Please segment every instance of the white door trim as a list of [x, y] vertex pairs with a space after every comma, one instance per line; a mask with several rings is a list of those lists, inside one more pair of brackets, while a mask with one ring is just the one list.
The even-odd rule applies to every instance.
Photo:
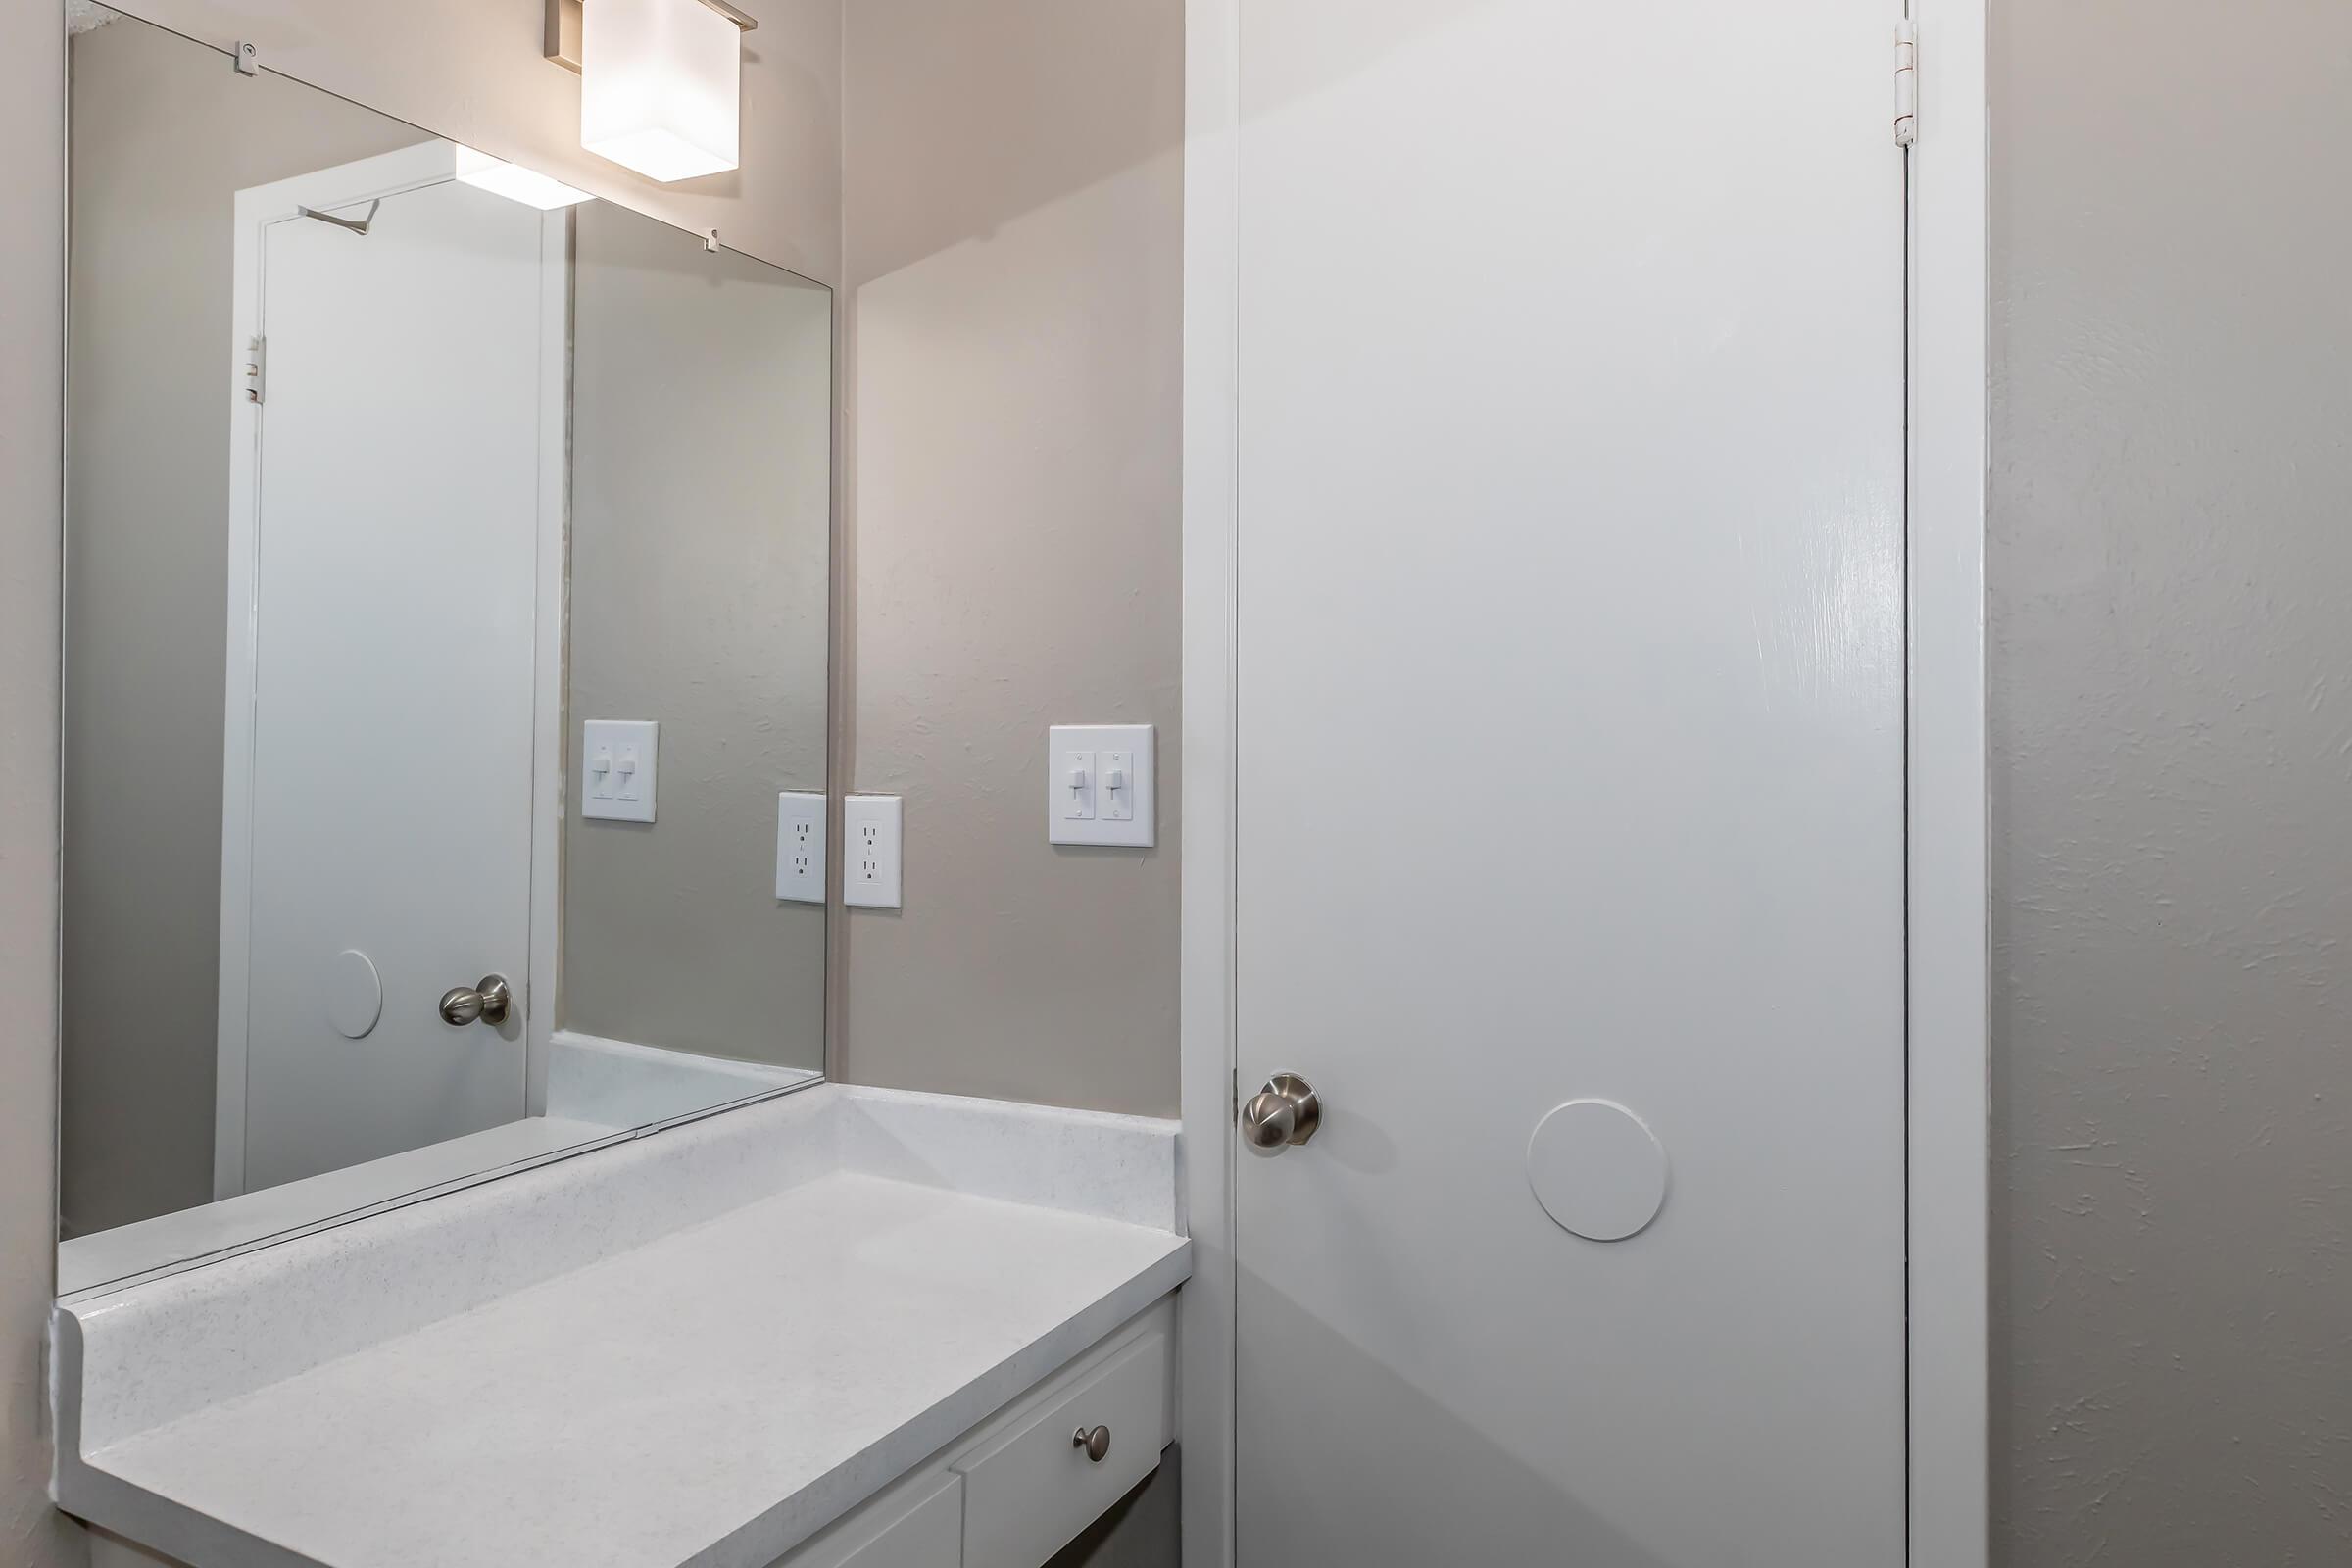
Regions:
[[[259, 323], [264, 237], [269, 224], [298, 218], [298, 207], [331, 210], [452, 179], [453, 144], [431, 139], [418, 145], [238, 191], [234, 203], [231, 355], [223, 385], [231, 404], [227, 522], [226, 647], [223, 716], [223, 778], [213, 1198], [220, 1200], [244, 1193], [249, 999], [253, 703], [257, 656], [257, 533], [254, 516], [260, 430], [243, 372]], [[533, 794], [534, 811], [561, 807], [562, 707], [561, 623], [568, 356], [568, 208], [546, 214], [542, 242], [543, 301], [550, 302], [542, 329], [542, 445], [536, 556]], [[544, 1102], [546, 1040], [553, 997], [557, 830], [535, 820], [530, 870], [532, 889], [524, 1111]]]
[[1919, 139], [1910, 152], [1908, 553], [1909, 621], [1907, 811], [1908, 1041], [1908, 1438], [1910, 1568], [1984, 1568], [1989, 1558], [1989, 1144], [1988, 760], [1985, 725], [1985, 508], [1987, 481], [1988, 135], [1985, 0], [1910, 0], [1919, 41]]
[[1238, 459], [1238, 0], [1188, 0], [1183, 289], [1183, 611], [1180, 919], [1180, 1143], [1185, 1227], [1192, 1240], [1192, 1277], [1180, 1298], [1179, 1440], [1184, 1454], [1180, 1535], [1186, 1568], [1232, 1563], [1235, 1536], [1235, 1283], [1232, 1207], [1235, 927], [1236, 564]]
[[[1987, 134], [1984, 0], [1910, 0], [1920, 54], [1920, 136], [1910, 155], [1908, 554], [1908, 1441], [1910, 1568], [1984, 1568], [1988, 1560], [1988, 785], [1984, 710], [1984, 508], [1986, 475]], [[1225, 1568], [1235, 1560], [1233, 1102], [1236, 801], [1235, 729], [1238, 434], [1238, 0], [1187, 0], [1187, 134], [1184, 275], [1184, 734], [1180, 1086], [1187, 1213], [1196, 1272], [1183, 1294], [1179, 1434], [1186, 1457], [1183, 1533], [1185, 1568]]]

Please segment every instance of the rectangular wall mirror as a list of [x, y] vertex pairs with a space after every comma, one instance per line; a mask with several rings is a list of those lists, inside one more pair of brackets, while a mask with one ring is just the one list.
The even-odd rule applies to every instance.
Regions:
[[350, 1217], [823, 1076], [826, 906], [783, 885], [782, 794], [826, 790], [832, 301], [826, 287], [281, 76], [239, 74], [224, 52], [85, 4], [73, 18], [66, 553], [60, 1291], [71, 1294]]

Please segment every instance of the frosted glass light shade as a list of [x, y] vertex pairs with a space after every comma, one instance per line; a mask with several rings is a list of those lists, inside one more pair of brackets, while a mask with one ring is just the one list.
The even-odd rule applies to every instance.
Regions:
[[591, 194], [564, 184], [547, 175], [458, 144], [454, 149], [454, 176], [460, 181], [541, 210], [560, 208], [592, 199]]
[[583, 148], [663, 183], [739, 168], [741, 37], [735, 23], [697, 0], [588, 0], [582, 8], [581, 68], [581, 141]]

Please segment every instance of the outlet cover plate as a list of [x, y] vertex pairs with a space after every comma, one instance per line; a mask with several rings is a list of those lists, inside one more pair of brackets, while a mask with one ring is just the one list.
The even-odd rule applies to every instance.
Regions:
[[900, 796], [851, 795], [844, 800], [845, 904], [856, 906], [897, 908], [902, 906], [901, 840], [902, 803]]
[[[1145, 848], [1155, 845], [1155, 821], [1153, 727], [1150, 725], [1056, 725], [1050, 728], [1047, 778], [1049, 842], [1058, 844]], [[1074, 766], [1084, 769], [1082, 814], [1072, 814], [1073, 793], [1069, 781]], [[1123, 774], [1121, 787], [1113, 790], [1106, 781], [1113, 766]]]
[[821, 905], [826, 901], [825, 823], [826, 797], [820, 792], [779, 792], [776, 860], [776, 899]]

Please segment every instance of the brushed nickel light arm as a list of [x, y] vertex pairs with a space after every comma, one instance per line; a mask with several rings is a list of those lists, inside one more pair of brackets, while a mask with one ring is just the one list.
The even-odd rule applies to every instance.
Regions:
[[[581, 72], [580, 53], [582, 0], [546, 0], [543, 41], [544, 54], [547, 59], [576, 74]], [[731, 21], [744, 32], [755, 30], [759, 24], [757, 19], [723, 0], [701, 0], [702, 4]]]

